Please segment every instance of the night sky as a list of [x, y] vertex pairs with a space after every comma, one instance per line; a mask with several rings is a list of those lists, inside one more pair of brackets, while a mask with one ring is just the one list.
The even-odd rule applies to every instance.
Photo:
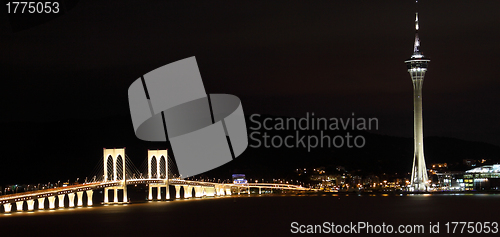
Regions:
[[[110, 116], [129, 117], [127, 91], [130, 84], [142, 75], [163, 65], [192, 56], [196, 57], [207, 93], [226, 93], [239, 96], [246, 115], [255, 113], [275, 115], [304, 117], [307, 112], [314, 112], [317, 117], [348, 117], [353, 112], [360, 117], [378, 117], [380, 125], [377, 133], [408, 137], [413, 137], [413, 107], [412, 84], [404, 62], [413, 53], [415, 4], [412, 0], [376, 1], [80, 1], [78, 5], [61, 16], [38, 26], [15, 32], [4, 10], [0, 18], [0, 72], [2, 83], [0, 90], [0, 122], [5, 126], [14, 121], [54, 121], [78, 118], [94, 120]], [[422, 0], [419, 4], [421, 50], [431, 59], [423, 90], [424, 136], [445, 136], [500, 145], [499, 80], [500, 30], [499, 1], [467, 1], [463, 0], [443, 1]]]

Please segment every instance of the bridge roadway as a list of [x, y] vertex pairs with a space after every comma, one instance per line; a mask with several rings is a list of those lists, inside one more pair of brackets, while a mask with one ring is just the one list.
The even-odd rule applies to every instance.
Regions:
[[[104, 203], [127, 203], [126, 192], [126, 185], [143, 184], [148, 184], [149, 188], [149, 194], [148, 199], [153, 201], [152, 192], [153, 188], [167, 187], [170, 185], [175, 187], [176, 193], [176, 198], [180, 199], [180, 190], [183, 189], [185, 198], [209, 196], [220, 196], [236, 194], [240, 195], [242, 190], [245, 190], [249, 195], [252, 188], [258, 189], [258, 194], [262, 194], [262, 189], [277, 189], [284, 190], [311, 191], [318, 191], [314, 189], [306, 188], [301, 186], [288, 184], [264, 183], [250, 183], [244, 184], [222, 183], [217, 183], [176, 179], [128, 179], [125, 186], [123, 181], [94, 182], [40, 190], [0, 196], [0, 205], [3, 205], [5, 214], [12, 211], [12, 206], [15, 202], [17, 211], [22, 211], [24, 203], [26, 201], [28, 211], [35, 211], [35, 200], [38, 200], [38, 210], [45, 209], [45, 198], [49, 201], [49, 209], [56, 209], [56, 196], [58, 199], [58, 207], [63, 209], [65, 196], [69, 201], [69, 207], [75, 207], [75, 192], [77, 197], [77, 201], [76, 206], [83, 207], [83, 195], [85, 191], [87, 195], [87, 206], [93, 206], [92, 200], [93, 190], [104, 188], [105, 192]], [[118, 202], [117, 189], [123, 189], [125, 194], [123, 202]], [[115, 191], [114, 202], [109, 202], [108, 197], [108, 189], [112, 189]], [[166, 199], [170, 199], [169, 192], [169, 187], [166, 190]], [[161, 192], [157, 192], [157, 199], [161, 201]]]

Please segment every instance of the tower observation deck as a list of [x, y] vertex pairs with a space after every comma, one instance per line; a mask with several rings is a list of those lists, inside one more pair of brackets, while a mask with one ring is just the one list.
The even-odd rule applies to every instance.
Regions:
[[427, 70], [428, 64], [430, 60], [424, 56], [420, 49], [420, 41], [418, 33], [419, 26], [418, 11], [415, 15], [415, 31], [414, 52], [410, 59], [404, 60], [413, 83], [414, 105], [414, 155], [411, 179], [411, 187], [412, 191], [425, 191], [428, 186], [428, 177], [424, 155], [423, 144], [423, 130], [422, 107], [422, 90], [425, 73]]

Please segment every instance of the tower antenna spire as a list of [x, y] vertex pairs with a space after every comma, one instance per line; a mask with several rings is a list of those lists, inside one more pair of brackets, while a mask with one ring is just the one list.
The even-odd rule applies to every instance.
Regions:
[[413, 55], [420, 55], [420, 39], [418, 37], [418, 27], [419, 29], [418, 22], [418, 12], [415, 12], [415, 42], [413, 46]]
[[418, 34], [419, 26], [418, 16], [418, 12], [416, 12], [415, 15], [415, 34], [414, 51], [414, 56], [416, 55], [420, 55], [421, 53], [419, 49], [420, 45], [420, 42]]
[[418, 34], [419, 26], [418, 9], [418, 0], [416, 0], [415, 3], [415, 35], [414, 48], [414, 52], [413, 56], [419, 55], [423, 54], [420, 51], [419, 46], [420, 48], [420, 42]]

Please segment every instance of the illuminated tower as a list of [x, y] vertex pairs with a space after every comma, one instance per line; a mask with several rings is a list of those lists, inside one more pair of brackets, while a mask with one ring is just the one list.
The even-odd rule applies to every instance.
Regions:
[[425, 162], [423, 146], [423, 130], [422, 107], [422, 90], [425, 72], [427, 71], [428, 64], [430, 60], [424, 57], [423, 53], [419, 51], [420, 43], [418, 32], [419, 28], [418, 15], [417, 11], [415, 21], [415, 30], [416, 28], [414, 47], [414, 52], [410, 59], [405, 61], [408, 71], [412, 77], [414, 96], [414, 155], [411, 180], [411, 186], [414, 191], [423, 191], [427, 189], [428, 183], [428, 176]]

